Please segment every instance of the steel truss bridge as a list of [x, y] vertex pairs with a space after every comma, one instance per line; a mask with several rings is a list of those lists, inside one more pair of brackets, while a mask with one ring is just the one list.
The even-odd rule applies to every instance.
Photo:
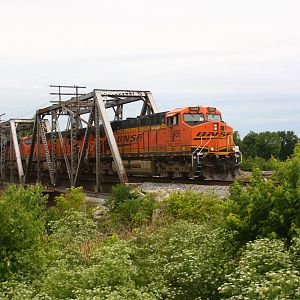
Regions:
[[[0, 123], [0, 146], [1, 150], [0, 163], [0, 179], [2, 183], [10, 183], [29, 184], [39, 182], [43, 185], [55, 187], [81, 186], [81, 179], [84, 162], [88, 149], [88, 141], [92, 131], [95, 135], [95, 177], [93, 181], [94, 192], [99, 193], [102, 189], [101, 163], [100, 126], [103, 126], [117, 171], [120, 183], [129, 182], [112, 129], [107, 109], [112, 108], [114, 115], [114, 120], [123, 120], [124, 105], [135, 102], [142, 102], [141, 116], [159, 112], [152, 95], [149, 91], [95, 89], [91, 92], [73, 97], [63, 102], [60, 97], [56, 103], [36, 111], [35, 116], [31, 119], [11, 119]], [[31, 135], [32, 138], [29, 155], [26, 160], [21, 156], [19, 136]], [[70, 151], [67, 152], [60, 125], [62, 118], [67, 119], [66, 130], [70, 131]], [[77, 134], [79, 130], [84, 131], [83, 142], [80, 150], [78, 145]], [[58, 164], [63, 164], [67, 174], [65, 179], [61, 180], [62, 175], [58, 171]], [[43, 150], [43, 162], [46, 157], [47, 171], [46, 177], [42, 170], [41, 146]], [[59, 142], [61, 146], [63, 157], [56, 157], [56, 147]], [[50, 139], [52, 146], [50, 150], [46, 141]]]

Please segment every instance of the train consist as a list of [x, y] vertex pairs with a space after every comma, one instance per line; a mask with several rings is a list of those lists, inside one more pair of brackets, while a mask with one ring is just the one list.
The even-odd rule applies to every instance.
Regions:
[[[209, 180], [232, 181], [239, 173], [241, 154], [233, 139], [233, 128], [224, 122], [221, 111], [213, 107], [195, 106], [180, 108], [164, 112], [158, 111], [151, 92], [147, 91], [119, 90], [94, 90], [90, 93], [78, 94], [72, 98], [38, 110], [33, 119], [12, 119], [0, 123], [0, 182], [33, 183], [40, 182], [44, 185], [60, 188], [82, 185], [86, 191], [101, 192], [105, 183], [117, 177], [122, 184], [128, 182], [128, 176], [194, 179], [194, 181]], [[141, 112], [138, 117], [123, 119], [124, 105], [142, 102]], [[108, 112], [110, 108], [114, 114], [114, 121], [110, 121]], [[61, 122], [65, 122], [65, 129], [60, 130]]]
[[[194, 106], [133, 118], [117, 121], [111, 123], [114, 134], [127, 174], [179, 178], [179, 177], [229, 181], [234, 179], [239, 172], [240, 154], [238, 147], [233, 142], [233, 129], [222, 120], [221, 112], [215, 108], [211, 107]], [[101, 169], [102, 175], [110, 175], [116, 173], [116, 168], [112, 158], [107, 138], [102, 127], [100, 125]], [[88, 145], [85, 155], [84, 174], [95, 174], [95, 148], [96, 142], [94, 128], [88, 139]], [[64, 155], [63, 149], [69, 157], [71, 149], [71, 141], [70, 132], [66, 131], [61, 134], [64, 140], [65, 149], [61, 148], [61, 143], [57, 138], [55, 148], [57, 160], [63, 160]], [[32, 136], [21, 137], [20, 147], [22, 159], [24, 163], [30, 154]], [[79, 130], [76, 139], [79, 154], [83, 146], [84, 130]], [[40, 146], [40, 157], [43, 168], [47, 171], [46, 157], [44, 147]], [[51, 154], [53, 146], [49, 134], [46, 143]], [[58, 173], [65, 173], [64, 164], [58, 164]], [[39, 146], [35, 145], [35, 153]]]

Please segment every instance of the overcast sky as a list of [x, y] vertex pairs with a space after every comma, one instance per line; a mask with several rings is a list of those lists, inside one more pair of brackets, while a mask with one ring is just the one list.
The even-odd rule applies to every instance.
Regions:
[[223, 118], [244, 136], [250, 131], [262, 131], [293, 130], [300, 137], [300, 0], [278, 0], [184, 0], [153, 0], [149, 1], [137, 0], [87, 0], [83, 1], [69, 0], [19, 0], [2, 0], [0, 6], [0, 28], [1, 36], [0, 59], [0, 113], [6, 113], [6, 117], [31, 117], [37, 108], [47, 105], [54, 97], [49, 95], [49, 84], [74, 84], [85, 85], [88, 92], [95, 88], [118, 89], [136, 89], [152, 91], [160, 110], [164, 111], [172, 108], [198, 104], [218, 107], [223, 113]]

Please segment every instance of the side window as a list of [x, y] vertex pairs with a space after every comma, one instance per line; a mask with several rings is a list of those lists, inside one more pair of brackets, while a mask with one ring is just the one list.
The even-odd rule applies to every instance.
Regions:
[[179, 114], [177, 114], [173, 116], [167, 118], [167, 125], [170, 126], [179, 125]]

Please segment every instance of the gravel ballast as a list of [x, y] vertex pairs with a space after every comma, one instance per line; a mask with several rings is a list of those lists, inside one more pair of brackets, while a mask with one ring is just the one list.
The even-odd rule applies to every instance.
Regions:
[[207, 185], [182, 184], [176, 183], [160, 183], [144, 182], [138, 186], [139, 189], [144, 192], [154, 192], [156, 193], [160, 191], [163, 193], [167, 193], [168, 194], [172, 192], [178, 191], [182, 191], [191, 190], [195, 192], [214, 193], [219, 196], [223, 197], [229, 195], [229, 191], [230, 187], [229, 186]]

